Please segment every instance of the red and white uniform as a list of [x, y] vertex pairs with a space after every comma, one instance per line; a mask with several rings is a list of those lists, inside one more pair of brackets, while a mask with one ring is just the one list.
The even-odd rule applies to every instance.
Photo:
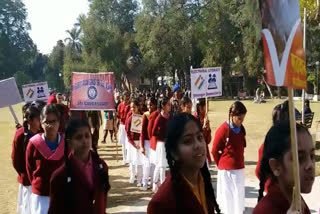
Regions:
[[52, 173], [64, 163], [64, 137], [59, 134], [59, 144], [55, 152], [52, 152], [46, 143], [43, 134], [38, 134], [30, 139], [27, 149], [26, 154], [26, 167], [28, 176], [32, 186], [32, 190], [31, 201], [30, 205], [32, 213], [38, 214], [48, 213], [49, 203], [50, 181]]
[[246, 133], [244, 128], [242, 125], [238, 134], [233, 131], [229, 124], [225, 121], [218, 129], [215, 134], [212, 150], [212, 154], [215, 162], [218, 168], [217, 185], [217, 200], [220, 206], [223, 213], [228, 214], [242, 214], [245, 208], [244, 204], [245, 196], [245, 183], [244, 160], [244, 149], [246, 146], [246, 141], [245, 137]]
[[150, 162], [153, 164], [155, 164], [156, 153], [156, 137], [152, 135], [153, 128], [155, 121], [160, 113], [160, 111], [156, 110], [150, 114], [149, 121], [147, 129], [148, 134], [150, 141]]
[[118, 112], [117, 116], [120, 121], [118, 136], [119, 144], [121, 144], [122, 145], [123, 161], [125, 164], [127, 157], [126, 144], [126, 140], [127, 136], [125, 128], [125, 123], [127, 115], [130, 109], [130, 105], [122, 102], [118, 106]]

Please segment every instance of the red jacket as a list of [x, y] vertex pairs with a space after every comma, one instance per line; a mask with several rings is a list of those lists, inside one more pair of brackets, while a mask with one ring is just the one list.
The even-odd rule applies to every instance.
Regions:
[[118, 115], [117, 115], [120, 120], [120, 124], [125, 125], [127, 114], [130, 110], [130, 104], [124, 104], [123, 102], [119, 104], [118, 109]]
[[[206, 144], [206, 149], [207, 157], [209, 164], [210, 165], [212, 161], [210, 154], [209, 147], [209, 145], [212, 139], [211, 133], [211, 129], [209, 126], [208, 128], [202, 128], [203, 137], [204, 137]], [[194, 117], [198, 118], [198, 117], [197, 113], [194, 113]], [[201, 126], [203, 127], [204, 123], [203, 125], [200, 121]]]
[[144, 144], [146, 140], [149, 140], [148, 131], [148, 129], [149, 119], [150, 115], [146, 113], [143, 115], [142, 122], [142, 128], [140, 138], [140, 143], [141, 147], [145, 148], [144, 147]]
[[[271, 214], [269, 213], [276, 214], [285, 214], [290, 207], [290, 204], [286, 197], [283, 194], [280, 189], [281, 188], [273, 188], [266, 196], [262, 198], [262, 199], [257, 205], [254, 209], [252, 214]], [[310, 214], [310, 211], [307, 205], [302, 198], [302, 203], [304, 208], [304, 212], [301, 214]]]
[[[226, 122], [220, 126], [216, 132], [211, 153], [212, 153], [215, 162], [220, 170], [235, 170], [244, 168], [244, 149], [246, 146], [246, 141], [245, 137], [246, 133], [244, 128], [245, 127], [241, 126], [241, 131], [239, 134], [235, 134], [233, 130], [228, 126], [230, 125]], [[229, 140], [227, 143], [228, 134], [229, 132]]]
[[150, 114], [148, 127], [147, 128], [148, 134], [150, 141], [150, 148], [154, 150], [156, 150], [156, 137], [154, 137], [152, 136], [152, 132], [154, 124], [154, 123], [156, 119], [160, 113], [160, 112], [161, 111], [157, 110], [155, 111]]
[[[148, 205], [147, 212], [149, 214], [175, 214], [179, 213], [176, 206], [176, 199], [172, 187], [171, 175], [168, 175], [165, 181], [160, 187], [156, 194], [152, 198]], [[182, 203], [184, 210], [183, 214], [205, 214], [203, 208], [194, 194], [184, 179], [179, 176], [177, 184], [177, 190], [180, 194], [181, 197], [180, 200]], [[207, 200], [208, 213], [211, 214], [215, 213], [215, 207], [213, 202]]]
[[135, 147], [136, 147], [136, 146], [134, 141], [138, 141], [140, 138], [140, 134], [138, 133], [131, 132], [132, 115], [132, 112], [131, 114], [126, 120], [125, 127], [127, 135], [128, 141], [129, 143]]
[[50, 180], [52, 173], [63, 164], [64, 160], [64, 138], [65, 137], [61, 136], [61, 140], [54, 154], [46, 144], [42, 137], [42, 134], [38, 134], [33, 137], [29, 141], [26, 153], [26, 163], [27, 173], [30, 181], [32, 185], [32, 192], [38, 195], [45, 196], [49, 196], [49, 192]]
[[[164, 142], [165, 140], [167, 128], [168, 123], [169, 119], [161, 115], [163, 114], [159, 114], [157, 118], [154, 123], [152, 132], [152, 136], [156, 137], [157, 142], [158, 141], [162, 141]], [[151, 142], [150, 145], [151, 148], [155, 150], [156, 148], [156, 142], [154, 145], [154, 142]]]
[[26, 165], [26, 150], [27, 146], [24, 142], [24, 128], [20, 127], [16, 132], [12, 145], [12, 155], [11, 153], [12, 162], [13, 166], [18, 174], [18, 182], [24, 186], [30, 186], [31, 184], [27, 174]]
[[108, 173], [108, 167], [103, 159], [98, 160], [92, 159], [93, 169], [93, 179], [94, 189], [90, 189], [88, 182], [85, 178], [83, 170], [79, 168], [79, 165], [75, 164], [74, 156], [70, 154], [69, 159], [73, 185], [72, 190], [73, 190], [72, 195], [74, 196], [73, 201], [73, 207], [67, 207], [65, 203], [66, 192], [67, 188], [67, 178], [66, 169], [64, 164], [58, 169], [53, 173], [50, 183], [50, 205], [48, 213], [51, 214], [68, 214], [72, 213], [79, 214], [105, 214], [107, 205], [107, 194], [103, 190], [102, 182], [99, 173], [99, 164], [103, 164], [104, 170]]

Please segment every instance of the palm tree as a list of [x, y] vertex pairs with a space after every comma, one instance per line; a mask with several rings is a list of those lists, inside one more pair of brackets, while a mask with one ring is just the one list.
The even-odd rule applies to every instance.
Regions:
[[80, 39], [81, 29], [76, 27], [73, 27], [70, 32], [70, 30], [65, 31], [70, 35], [64, 41], [68, 43], [69, 46], [71, 47], [72, 51], [77, 51], [75, 52], [81, 53], [82, 51], [82, 45]]

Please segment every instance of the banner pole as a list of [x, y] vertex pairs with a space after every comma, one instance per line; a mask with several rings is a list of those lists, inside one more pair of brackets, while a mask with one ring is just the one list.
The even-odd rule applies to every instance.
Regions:
[[293, 101], [293, 90], [292, 88], [288, 88], [289, 106], [290, 127], [291, 141], [291, 146], [293, 161], [293, 167], [294, 185], [294, 189], [293, 189], [295, 197], [294, 196], [295, 211], [301, 211], [301, 203], [300, 186], [299, 165], [297, 139], [296, 124], [295, 113], [295, 109]]
[[9, 105], [9, 108], [11, 113], [14, 118], [16, 125], [20, 124], [19, 123], [19, 121], [11, 105]]
[[[306, 8], [304, 8], [304, 24], [303, 39], [303, 47], [306, 55]], [[304, 125], [305, 121], [305, 112], [304, 114], [305, 108], [305, 104], [304, 106], [305, 100], [305, 89], [303, 89], [302, 92], [302, 113], [301, 111], [302, 115], [302, 122]]]

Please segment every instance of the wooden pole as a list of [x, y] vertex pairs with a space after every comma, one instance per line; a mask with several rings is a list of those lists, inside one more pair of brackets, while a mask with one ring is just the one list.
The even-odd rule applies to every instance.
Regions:
[[9, 105], [9, 108], [11, 113], [14, 118], [16, 125], [19, 124], [19, 121], [11, 105]]
[[290, 124], [291, 142], [291, 146], [293, 161], [292, 165], [293, 165], [294, 186], [294, 193], [295, 197], [294, 198], [295, 210], [300, 212], [301, 210], [301, 203], [300, 188], [299, 163], [298, 154], [297, 137], [296, 128], [295, 109], [293, 99], [293, 90], [292, 88], [288, 88], [289, 104], [289, 110]]
[[[306, 8], [304, 8], [304, 29], [303, 34], [304, 32], [303, 39], [303, 47], [306, 55]], [[304, 125], [305, 121], [305, 112], [304, 114], [305, 108], [305, 104], [304, 106], [305, 100], [305, 91], [303, 88], [302, 93], [302, 122]]]

